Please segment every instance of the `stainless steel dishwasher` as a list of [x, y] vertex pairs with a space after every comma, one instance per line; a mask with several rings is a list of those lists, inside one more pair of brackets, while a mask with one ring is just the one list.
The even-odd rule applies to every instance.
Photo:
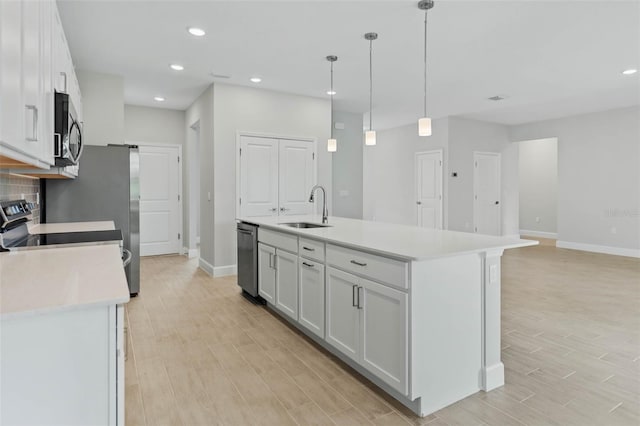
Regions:
[[252, 302], [263, 304], [264, 300], [258, 294], [258, 227], [249, 223], [239, 222], [237, 225], [237, 279], [238, 285], [242, 288], [244, 296]]

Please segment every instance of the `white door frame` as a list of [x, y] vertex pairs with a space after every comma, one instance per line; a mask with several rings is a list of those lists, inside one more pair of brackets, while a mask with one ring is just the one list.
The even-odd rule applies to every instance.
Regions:
[[[422, 154], [426, 154], [439, 153], [440, 155], [441, 166], [440, 169], [440, 192], [441, 196], [439, 201], [440, 213], [440, 229], [444, 230], [444, 211], [443, 207], [444, 203], [444, 149], [437, 149], [434, 150], [415, 152], [414, 157], [414, 196], [417, 203], [418, 197], [418, 188], [416, 176], [417, 170], [417, 166], [418, 156]], [[418, 227], [418, 208], [414, 208], [414, 214], [415, 212], [414, 221]]]
[[[477, 232], [478, 218], [478, 212], [476, 195], [477, 193], [477, 166], [476, 168], [477, 155], [494, 156], [498, 158], [498, 186], [499, 184], [498, 192], [501, 199], [502, 197], [501, 162], [501, 153], [495, 152], [473, 151], [473, 227], [474, 233]], [[497, 212], [498, 218], [497, 217], [499, 227], [498, 231], [498, 235], [502, 235], [502, 217], [501, 213], [502, 209], [502, 201], [500, 198], [500, 206]]]
[[[200, 171], [201, 173], [199, 150], [201, 146], [200, 119], [197, 119], [194, 123], [190, 125], [185, 143], [186, 145], [189, 167], [187, 171], [187, 193], [189, 196], [187, 207], [187, 213], [189, 220], [189, 227], [188, 231], [189, 239], [189, 246], [186, 248], [188, 257], [193, 258], [198, 256], [198, 252], [199, 236], [197, 231], [198, 221], [201, 220], [199, 210], [201, 209], [200, 190]], [[193, 200], [198, 200], [198, 209], [194, 209]], [[197, 187], [198, 191], [195, 190], [196, 181], [198, 183]]]
[[313, 164], [313, 178], [314, 186], [317, 182], [318, 161], [317, 138], [313, 137], [282, 135], [266, 133], [243, 131], [236, 131], [236, 147], [235, 151], [236, 163], [236, 191], [235, 202], [236, 208], [235, 215], [238, 219], [240, 212], [241, 175], [241, 161], [240, 157], [241, 137], [245, 136], [250, 137], [254, 137], [276, 139], [289, 140], [306, 141], [313, 144], [313, 151], [314, 155]]
[[125, 141], [125, 145], [132, 145], [156, 147], [172, 147], [178, 149], [178, 155], [180, 159], [178, 166], [178, 172], [179, 176], [178, 187], [179, 202], [178, 209], [178, 220], [181, 238], [180, 239], [180, 254], [184, 254], [188, 252], [188, 248], [184, 246], [184, 235], [185, 233], [183, 219], [183, 181], [182, 177], [183, 169], [183, 164], [182, 145], [178, 144], [165, 144], [149, 142], [131, 141]]

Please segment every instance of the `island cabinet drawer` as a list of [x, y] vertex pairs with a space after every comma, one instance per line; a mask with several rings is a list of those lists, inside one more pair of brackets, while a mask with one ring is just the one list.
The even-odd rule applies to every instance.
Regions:
[[327, 244], [326, 253], [327, 263], [343, 270], [350, 272], [402, 289], [408, 289], [409, 285], [408, 274], [408, 263], [402, 261], [347, 248], [330, 244]]
[[325, 243], [315, 240], [307, 239], [301, 237], [299, 240], [299, 254], [300, 256], [315, 260], [319, 262], [325, 262]]
[[259, 228], [258, 231], [258, 241], [268, 245], [288, 251], [292, 253], [298, 253], [298, 237], [290, 234]]

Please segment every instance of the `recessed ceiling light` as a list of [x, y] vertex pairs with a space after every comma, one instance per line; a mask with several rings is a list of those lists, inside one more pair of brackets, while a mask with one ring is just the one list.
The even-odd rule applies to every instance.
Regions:
[[637, 73], [638, 70], [636, 69], [627, 69], [622, 72], [622, 74], [627, 75], [631, 75]]
[[189, 27], [187, 29], [190, 34], [197, 37], [201, 37], [205, 35], [206, 33], [205, 31], [199, 28], [195, 27]]
[[254, 83], [259, 83], [263, 80], [259, 77], [253, 77], [249, 79], [251, 80], [250, 81]]
[[179, 64], [170, 64], [170, 68], [176, 71], [180, 71], [184, 70], [184, 66], [183, 66]]
[[165, 98], [161, 96], [155, 96], [154, 99], [155, 101], [160, 102], [164, 102], [165, 100]]
[[332, 91], [330, 90], [326, 92], [328, 96], [329, 95], [331, 96], [336, 95], [337, 92], [336, 91]]

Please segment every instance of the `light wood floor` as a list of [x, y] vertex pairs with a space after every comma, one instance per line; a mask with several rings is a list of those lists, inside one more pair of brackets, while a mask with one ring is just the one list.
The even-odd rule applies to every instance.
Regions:
[[142, 292], [127, 305], [130, 343], [126, 365], [126, 424], [139, 425], [349, 424], [510, 425], [640, 425], [640, 262], [633, 259], [558, 249], [549, 245], [507, 251], [503, 258], [503, 359], [506, 369], [506, 386], [488, 393], [480, 392], [425, 418], [416, 417], [347, 367], [263, 308], [252, 305], [240, 296], [234, 277], [212, 279], [197, 268], [197, 263], [178, 256], [146, 258], [142, 261]]

